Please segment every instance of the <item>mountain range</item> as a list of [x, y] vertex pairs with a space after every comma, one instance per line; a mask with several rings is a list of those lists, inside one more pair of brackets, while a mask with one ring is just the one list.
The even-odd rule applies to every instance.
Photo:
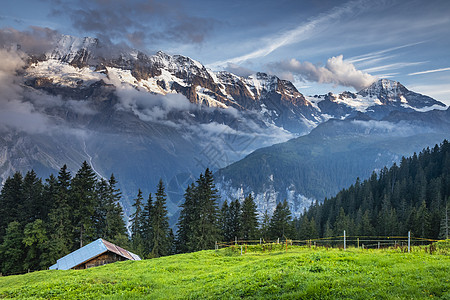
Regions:
[[241, 197], [249, 192], [255, 194], [260, 212], [273, 209], [276, 201], [287, 198], [294, 213], [299, 214], [311, 201], [334, 195], [338, 190], [353, 182], [356, 177], [367, 177], [372, 171], [399, 160], [402, 156], [438, 143], [449, 135], [450, 113], [444, 104], [434, 99], [411, 91], [398, 82], [382, 78], [360, 92], [305, 96], [290, 82], [269, 74], [257, 73], [244, 78], [225, 71], [215, 72], [189, 57], [158, 52], [152, 56], [140, 51], [104, 44], [99, 39], [62, 36], [44, 53], [24, 53], [19, 45], [10, 45], [4, 50], [16, 63], [14, 68], [3, 70], [3, 78], [7, 79], [0, 92], [0, 176], [3, 181], [15, 172], [33, 169], [42, 177], [55, 172], [65, 163], [74, 174], [84, 160], [88, 161], [100, 177], [107, 177], [114, 172], [124, 194], [123, 205], [129, 215], [132, 203], [139, 187], [146, 194], [154, 190], [160, 177], [166, 182], [169, 200], [167, 205], [174, 224], [186, 185], [207, 167], [217, 171], [215, 176], [223, 199]]

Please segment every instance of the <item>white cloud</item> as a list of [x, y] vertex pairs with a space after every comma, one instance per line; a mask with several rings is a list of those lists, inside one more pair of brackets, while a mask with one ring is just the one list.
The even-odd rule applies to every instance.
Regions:
[[393, 70], [395, 70], [407, 67], [419, 65], [426, 63], [428, 63], [425, 61], [423, 62], [402, 62], [389, 64], [375, 67], [369, 68], [362, 70], [365, 72], [370, 72], [370, 73], [386, 71]]
[[442, 68], [429, 70], [417, 72], [407, 74], [409, 75], [418, 75], [432, 73], [445, 71], [449, 71], [450, 69], [450, 67], [445, 67], [447, 68]]
[[224, 69], [227, 71], [234, 74], [242, 77], [246, 77], [250, 75], [255, 73], [255, 72], [249, 69], [233, 63], [228, 63], [226, 68]]
[[393, 55], [387, 56], [381, 56], [384, 54], [397, 50], [409, 47], [418, 45], [424, 43], [424, 41], [419, 42], [411, 43], [382, 50], [368, 53], [361, 55], [359, 55], [345, 60], [351, 63], [353, 63], [364, 62], [368, 64], [372, 64], [378, 62], [382, 60], [388, 59], [393, 57]]
[[257, 42], [264, 45], [258, 48], [259, 49], [243, 55], [222, 61], [212, 63], [211, 66], [222, 66], [228, 64], [226, 63], [236, 64], [253, 59], [266, 56], [280, 48], [286, 46], [306, 40], [329, 27], [337, 20], [347, 14], [354, 12], [368, 9], [370, 5], [370, 1], [362, 0], [351, 1], [340, 6], [336, 6], [326, 13], [321, 14], [294, 28], [283, 33], [278, 33], [272, 36], [267, 37]]
[[[158, 121], [167, 120], [167, 117], [170, 112], [184, 111], [188, 111], [195, 108], [196, 106], [190, 102], [186, 97], [180, 94], [169, 94], [165, 95], [155, 94], [151, 94], [146, 91], [140, 91], [130, 86], [121, 85], [123, 86], [117, 86], [117, 94], [120, 101], [116, 108], [131, 111], [143, 121], [149, 121], [153, 122]], [[166, 123], [169, 125], [175, 125], [172, 123]]]
[[25, 66], [25, 61], [26, 55], [20, 51], [0, 49], [0, 124], [3, 126], [11, 127], [18, 130], [32, 132], [44, 132], [48, 124], [48, 121], [46, 117], [38, 112], [30, 102], [26, 102], [23, 98], [23, 89], [21, 86], [21, 79], [17, 76], [17, 72]]
[[301, 79], [313, 82], [324, 83], [330, 83], [345, 86], [349, 86], [353, 87], [357, 90], [360, 90], [372, 84], [377, 78], [365, 72], [356, 69], [353, 64], [344, 60], [342, 54], [328, 59], [325, 66], [321, 66], [315, 65], [310, 62], [301, 62], [295, 59], [270, 64], [270, 67], [276, 71], [284, 73], [286, 78], [286, 72], [290, 73], [294, 76], [299, 76]]

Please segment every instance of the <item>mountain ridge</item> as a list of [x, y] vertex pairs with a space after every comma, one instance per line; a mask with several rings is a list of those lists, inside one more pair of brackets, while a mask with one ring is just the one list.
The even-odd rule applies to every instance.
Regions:
[[[125, 211], [130, 214], [130, 202], [139, 187], [145, 192], [155, 186], [160, 177], [167, 181], [169, 194], [169, 212], [174, 218], [187, 183], [207, 167], [216, 170], [227, 166], [257, 149], [307, 134], [328, 120], [365, 117], [376, 120], [382, 120], [394, 111], [406, 113], [445, 105], [435, 100], [418, 107], [388, 102], [384, 104], [376, 97], [366, 97], [357, 93], [345, 92], [338, 95], [305, 96], [290, 82], [266, 73], [257, 73], [244, 78], [225, 71], [211, 71], [199, 62], [181, 55], [171, 55], [161, 52], [151, 55], [124, 47], [111, 45], [98, 39], [64, 36], [44, 53], [30, 55], [25, 66], [15, 75], [15, 92], [20, 91], [20, 101], [13, 99], [19, 108], [25, 103], [31, 107], [28, 113], [37, 124], [26, 130], [13, 124], [3, 123], [2, 129], [9, 138], [0, 140], [0, 148], [3, 154], [0, 163], [1, 176], [3, 180], [15, 171], [25, 172], [33, 167], [43, 170], [42, 177], [66, 164], [74, 172], [83, 160], [89, 160], [103, 177], [107, 177], [114, 171], [125, 194]], [[34, 144], [33, 150], [28, 150], [25, 145]], [[406, 96], [410, 95], [406, 89], [401, 89]]]

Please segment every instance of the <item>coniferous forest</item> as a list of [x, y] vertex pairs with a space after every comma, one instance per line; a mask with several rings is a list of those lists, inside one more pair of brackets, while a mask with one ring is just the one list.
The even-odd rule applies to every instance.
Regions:
[[348, 235], [361, 236], [405, 236], [409, 230], [413, 236], [436, 239], [448, 238], [450, 213], [450, 143], [445, 139], [441, 145], [437, 145], [431, 149], [427, 148], [417, 155], [407, 158], [402, 158], [400, 165], [395, 164], [390, 168], [385, 167], [379, 173], [373, 172], [370, 178], [362, 182], [358, 179], [355, 184], [341, 191], [333, 198], [325, 199], [323, 203], [315, 204], [295, 222], [299, 239], [309, 239], [321, 237], [341, 236], [345, 229]]
[[169, 224], [164, 183], [161, 179], [154, 194], [144, 195], [138, 189], [133, 206], [134, 210], [127, 230], [120, 201], [122, 196], [113, 174], [108, 180], [98, 178], [88, 163], [84, 162], [74, 176], [63, 166], [56, 177], [52, 175], [43, 180], [32, 170], [23, 175], [17, 173], [6, 180], [0, 194], [0, 271], [4, 274], [14, 274], [37, 270], [46, 269], [63, 256], [100, 237], [127, 249], [145, 258], [150, 258], [214, 248], [215, 241], [252, 240], [262, 238], [266, 240], [285, 239], [309, 239], [341, 235], [344, 229], [349, 235], [368, 236], [381, 236], [404, 235], [409, 231], [416, 237], [443, 238], [448, 237], [450, 212], [450, 144], [446, 140], [439, 146], [424, 150], [418, 155], [402, 159], [400, 165], [394, 164], [390, 169], [386, 167], [362, 182], [358, 179], [355, 184], [341, 191], [334, 197], [315, 204], [298, 219], [293, 220], [286, 200], [277, 204], [275, 211], [271, 216], [266, 212], [258, 218], [257, 207], [251, 194], [242, 201], [226, 201], [219, 207], [219, 193], [215, 186], [212, 172], [208, 169], [186, 189], [175, 235]]

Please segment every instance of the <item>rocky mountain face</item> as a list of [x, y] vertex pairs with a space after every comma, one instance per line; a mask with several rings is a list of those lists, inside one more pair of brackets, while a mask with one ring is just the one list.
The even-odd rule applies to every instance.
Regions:
[[[257, 73], [248, 77], [240, 77], [228, 72], [214, 72], [193, 59], [179, 55], [171, 55], [161, 52], [151, 55], [138, 51], [107, 45], [97, 39], [63, 36], [50, 51], [36, 55], [18, 55], [24, 60], [11, 76], [11, 93], [0, 94], [7, 109], [13, 109], [13, 116], [25, 116], [22, 125], [11, 119], [0, 120], [0, 176], [3, 181], [15, 171], [26, 171], [33, 168], [42, 176], [54, 173], [65, 163], [74, 174], [83, 160], [88, 160], [99, 176], [108, 177], [113, 171], [124, 193], [124, 206], [128, 214], [132, 199], [140, 188], [146, 193], [151, 192], [161, 177], [167, 184], [169, 213], [173, 215], [173, 223], [187, 183], [208, 167], [215, 169], [223, 168], [243, 158], [254, 150], [307, 134], [320, 124], [331, 119], [350, 119], [363, 115], [372, 120], [395, 117], [394, 112], [401, 113], [426, 111], [437, 107], [446, 108], [443, 104], [433, 99], [410, 91], [397, 82], [382, 80], [357, 93], [346, 92], [339, 95], [330, 94], [310, 97], [302, 95], [292, 83], [264, 73]], [[244, 183], [229, 179], [222, 172], [223, 181], [234, 188]], [[250, 187], [244, 191], [254, 191], [249, 182], [244, 184]], [[278, 192], [279, 187], [274, 183], [271, 187]], [[304, 192], [306, 199], [315, 195]], [[304, 202], [299, 197], [296, 203]], [[256, 172], [254, 176], [264, 176]]]

